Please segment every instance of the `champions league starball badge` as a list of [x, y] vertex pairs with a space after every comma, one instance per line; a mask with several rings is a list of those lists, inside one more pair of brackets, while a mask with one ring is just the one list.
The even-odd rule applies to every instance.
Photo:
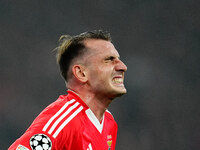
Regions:
[[33, 136], [32, 136], [30, 140], [30, 145], [32, 149], [33, 150], [51, 150], [52, 146], [52, 143], [50, 139], [47, 135], [43, 134], [37, 134]]

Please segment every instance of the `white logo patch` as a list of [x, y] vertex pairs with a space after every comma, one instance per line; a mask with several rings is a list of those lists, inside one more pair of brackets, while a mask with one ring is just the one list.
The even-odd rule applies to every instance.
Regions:
[[30, 145], [32, 149], [33, 150], [51, 150], [52, 146], [52, 143], [50, 139], [47, 135], [43, 134], [37, 134], [33, 136], [32, 136], [30, 140]]
[[30, 150], [24, 146], [20, 145], [19, 144], [16, 150]]

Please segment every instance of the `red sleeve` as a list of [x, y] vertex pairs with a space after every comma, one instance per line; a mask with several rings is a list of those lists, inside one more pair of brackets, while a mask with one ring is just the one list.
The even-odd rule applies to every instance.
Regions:
[[48, 132], [43, 131], [43, 129], [48, 120], [52, 117], [59, 108], [58, 107], [60, 106], [52, 104], [51, 104], [41, 112], [38, 116], [33, 122], [26, 132], [10, 146], [8, 150], [33, 150], [40, 146], [43, 147], [48, 150], [51, 148], [51, 150], [55, 150], [57, 149], [56, 144], [56, 139], [54, 139], [50, 134], [49, 136]]
[[39, 147], [46, 148], [48, 150], [51, 148], [53, 150], [55, 149], [54, 139], [51, 139], [53, 138], [47, 135], [47, 134], [42, 132], [38, 133], [30, 131], [28, 131], [26, 132], [9, 147], [8, 150], [33, 150]]
[[[67, 126], [63, 125], [67, 120], [68, 122], [68, 117], [64, 115], [68, 112], [70, 116], [73, 115], [69, 113], [74, 113], [75, 109], [71, 112], [69, 111], [73, 106], [77, 104], [77, 102], [76, 101], [72, 99], [68, 101], [65, 97], [60, 97], [57, 101], [50, 105], [36, 118], [32, 124], [24, 134], [10, 146], [8, 150], [33, 150], [37, 149], [52, 150], [58, 150], [67, 149], [65, 150], [77, 149], [81, 150], [80, 145], [82, 144], [78, 141], [80, 141], [81, 135], [78, 135], [77, 132], [79, 130], [80, 122], [75, 128], [75, 125], [79, 119], [74, 119], [67, 124]], [[60, 127], [62, 127], [61, 130], [60, 129], [59, 131]], [[82, 110], [81, 108], [79, 112]], [[76, 107], [79, 108], [81, 107]]]

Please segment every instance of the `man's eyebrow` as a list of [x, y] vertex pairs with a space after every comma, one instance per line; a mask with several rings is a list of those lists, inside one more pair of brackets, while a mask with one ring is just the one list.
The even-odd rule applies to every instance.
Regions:
[[105, 60], [111, 60], [112, 58], [112, 60], [116, 59], [120, 59], [120, 56], [116, 56], [110, 55], [112, 56], [107, 56], [106, 55]]
[[105, 59], [115, 59], [117, 57], [110, 55], [112, 56], [106, 56]]

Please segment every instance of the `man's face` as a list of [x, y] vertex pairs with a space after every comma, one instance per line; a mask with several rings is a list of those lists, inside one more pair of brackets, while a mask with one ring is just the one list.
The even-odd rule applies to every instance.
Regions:
[[126, 89], [123, 82], [124, 80], [124, 73], [127, 69], [126, 65], [119, 59], [119, 54], [112, 43], [108, 41], [96, 39], [89, 39], [84, 42], [86, 47], [89, 48], [88, 55], [86, 56], [88, 81], [92, 91], [97, 95], [101, 96], [105, 96], [110, 98], [114, 98], [118, 96], [120, 96], [126, 93]]

